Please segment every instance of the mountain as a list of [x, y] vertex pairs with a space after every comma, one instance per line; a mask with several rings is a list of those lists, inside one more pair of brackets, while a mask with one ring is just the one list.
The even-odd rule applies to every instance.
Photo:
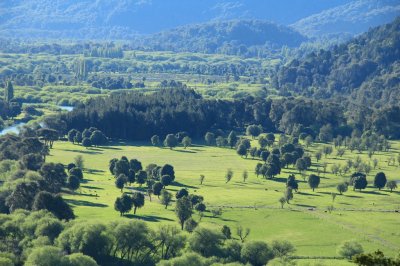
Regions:
[[325, 10], [321, 12], [302, 19], [291, 25], [293, 28], [307, 36], [318, 37], [325, 35], [341, 35], [346, 34], [351, 36], [362, 33], [373, 27], [387, 23], [391, 21], [400, 14], [400, 2], [397, 0], [358, 0]]
[[267, 53], [273, 49], [279, 49], [283, 46], [296, 47], [308, 39], [297, 32], [285, 26], [281, 26], [270, 22], [258, 20], [234, 20], [230, 21], [214, 22], [184, 26], [145, 37], [139, 38], [132, 43], [138, 48], [156, 50], [167, 50], [179, 52], [219, 53], [224, 54], [251, 56], [260, 55], [260, 52]]
[[311, 53], [306, 58], [293, 60], [281, 68], [274, 78], [274, 85], [280, 90], [283, 95], [298, 94], [315, 98], [350, 97], [352, 104], [378, 107], [393, 104], [397, 105], [400, 101], [400, 16], [391, 23], [374, 28], [346, 43], [335, 47], [331, 50], [322, 50], [317, 53]]
[[286, 25], [293, 23], [305, 17], [339, 5], [351, 2], [351, 0], [332, 0], [328, 1], [314, 0], [274, 0], [270, 1], [260, 0], [163, 0], [34, 0], [1, 0], [0, 5], [0, 37], [47, 38], [107, 39], [129, 39], [138, 34], [150, 34], [188, 24], [237, 19], [256, 19], [267, 20]]

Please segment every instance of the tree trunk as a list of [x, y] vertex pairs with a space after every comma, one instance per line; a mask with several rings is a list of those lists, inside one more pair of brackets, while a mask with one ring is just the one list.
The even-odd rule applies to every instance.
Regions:
[[134, 210], [134, 214], [136, 214], [137, 207], [135, 207]]

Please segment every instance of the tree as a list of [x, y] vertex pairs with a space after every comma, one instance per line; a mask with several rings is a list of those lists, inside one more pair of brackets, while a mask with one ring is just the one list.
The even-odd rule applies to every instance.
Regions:
[[281, 197], [280, 196], [279, 201], [281, 205], [282, 210], [283, 208], [285, 203], [287, 202], [285, 197]]
[[[220, 255], [222, 247], [223, 241], [225, 240], [225, 236], [219, 231], [221, 230], [210, 229], [202, 227], [197, 227], [194, 231], [190, 236], [188, 240], [189, 248], [194, 251], [206, 257], [216, 256]], [[182, 265], [187, 265], [186, 263]], [[195, 265], [197, 264], [192, 264]]]
[[71, 168], [69, 171], [69, 175], [73, 175], [80, 179], [81, 180], [83, 180], [84, 176], [83, 178], [83, 173], [81, 168], [75, 167]]
[[45, 191], [40, 191], [35, 197], [32, 206], [32, 210], [36, 211], [39, 210], [45, 209], [49, 211], [54, 214], [57, 218], [63, 220], [67, 220], [67, 221], [75, 218], [74, 214], [71, 208], [63, 199], [60, 195], [54, 195], [50, 193]]
[[180, 199], [181, 198], [189, 195], [188, 191], [185, 189], [184, 188], [180, 189], [179, 191], [177, 191], [176, 195], [176, 199]]
[[127, 178], [127, 183], [128, 181], [130, 185], [136, 181], [135, 176], [136, 178], [135, 171], [133, 169], [129, 169], [128, 175]]
[[395, 189], [397, 188], [397, 182], [393, 180], [392, 181], [388, 181], [386, 185], [387, 188], [390, 189], [391, 192]]
[[233, 131], [232, 130], [228, 136], [227, 141], [228, 139], [228, 145], [231, 147], [229, 148], [233, 148], [235, 145], [238, 139], [236, 133]]
[[84, 160], [82, 156], [81, 155], [77, 155], [74, 159], [74, 162], [76, 166], [77, 167], [83, 170], [84, 168]]
[[139, 192], [134, 192], [132, 195], [132, 200], [134, 208], [134, 214], [136, 214], [136, 210], [139, 208], [143, 207], [145, 203], [145, 198], [143, 194]]
[[23, 209], [30, 210], [33, 202], [36, 195], [39, 191], [39, 185], [35, 182], [24, 182], [16, 185], [15, 189], [12, 192], [6, 199], [6, 203], [5, 204], [9, 209], [12, 212], [16, 210], [17, 209]]
[[92, 144], [90, 139], [88, 138], [83, 138], [82, 142], [82, 146], [86, 147], [87, 148], [91, 146]]
[[116, 187], [120, 189], [121, 191], [122, 192], [125, 185], [127, 181], [127, 178], [125, 174], [120, 174], [116, 179], [115, 183]]
[[205, 141], [207, 145], [211, 146], [215, 144], [215, 137], [214, 133], [210, 132], [207, 132], [205, 135]]
[[295, 252], [296, 250], [294, 246], [288, 241], [284, 240], [273, 240], [271, 245], [274, 256], [274, 257], [278, 257], [280, 258], [285, 257]]
[[159, 146], [160, 144], [160, 137], [157, 135], [153, 135], [151, 138], [151, 142], [153, 146]]
[[341, 183], [339, 184], [338, 184], [336, 188], [337, 188], [337, 190], [341, 195], [348, 190], [348, 186], [347, 183]]
[[228, 143], [227, 139], [221, 136], [218, 136], [216, 139], [216, 143], [217, 147], [224, 147], [228, 145]]
[[243, 157], [245, 157], [243, 156], [247, 157], [247, 149], [245, 145], [241, 144], [237, 147], [237, 154]]
[[246, 135], [251, 136], [253, 139], [261, 134], [262, 130], [262, 128], [259, 124], [258, 126], [256, 125], [249, 125], [246, 129]]
[[395, 258], [385, 257], [384, 253], [379, 250], [378, 250], [373, 253], [363, 254], [365, 253], [359, 254], [357, 254], [352, 257], [354, 263], [357, 263], [357, 265], [365, 265], [369, 266], [378, 265], [385, 265], [389, 266], [400, 265], [400, 259], [399, 257]]
[[160, 178], [162, 179], [160, 180], [164, 187], [164, 188], [169, 185], [171, 184], [172, 180], [172, 178], [168, 175], [164, 175]]
[[147, 172], [142, 170], [141, 170], [137, 172], [135, 176], [136, 180], [136, 181], [139, 185], [140, 186], [141, 186], [146, 183], [147, 176]]
[[260, 157], [262, 160], [262, 161], [266, 162], [270, 154], [270, 152], [268, 151], [262, 151], [260, 155]]
[[97, 146], [106, 144], [108, 140], [106, 136], [100, 130], [97, 130], [93, 131], [90, 137], [90, 141], [92, 145]]
[[244, 262], [249, 263], [254, 266], [262, 266], [267, 264], [269, 260], [273, 259], [273, 252], [267, 244], [267, 243], [260, 241], [251, 241], [244, 244], [242, 249], [241, 251], [241, 255]]
[[7, 103], [10, 103], [11, 101], [14, 97], [14, 89], [11, 81], [8, 81], [6, 85], [6, 86], [4, 94], [4, 98]]
[[74, 137], [74, 143], [81, 143], [83, 139], [82, 134], [81, 132], [77, 131]]
[[244, 170], [242, 174], [243, 182], [245, 183], [248, 178], [248, 174], [247, 170]]
[[41, 265], [46, 266], [59, 265], [63, 265], [63, 259], [62, 261], [63, 254], [60, 248], [52, 246], [43, 246], [39, 247], [36, 247], [32, 249], [24, 265], [31, 266]]
[[378, 188], [380, 190], [385, 187], [385, 186], [387, 182], [387, 180], [386, 175], [382, 172], [380, 172], [376, 174], [374, 180], [374, 186]]
[[231, 180], [233, 176], [233, 171], [230, 169], [228, 169], [226, 174], [225, 177], [226, 182], [227, 184], [230, 180], [231, 182]]
[[186, 136], [182, 139], [182, 143], [185, 149], [190, 146], [191, 146], [192, 142], [191, 138], [187, 136]]
[[132, 169], [135, 173], [139, 173], [137, 172], [143, 169], [142, 164], [139, 160], [135, 159], [131, 159], [129, 162], [129, 166], [131, 170]]
[[168, 148], [172, 149], [178, 145], [178, 141], [174, 134], [168, 134], [165, 139], [164, 142], [164, 146], [166, 147], [170, 147]]
[[222, 234], [227, 238], [225, 239], [231, 239], [231, 230], [229, 226], [225, 225], [224, 224], [221, 230]]
[[73, 175], [70, 175], [68, 178], [68, 187], [73, 191], [77, 190], [80, 186], [80, 179], [77, 177]]
[[306, 170], [307, 170], [307, 166], [306, 161], [302, 158], [300, 158], [296, 160], [296, 169], [301, 173]]
[[200, 185], [202, 185], [204, 181], [205, 177], [204, 175], [200, 175], [199, 181], [200, 179]]
[[181, 226], [181, 230], [183, 230], [185, 221], [191, 217], [192, 215], [192, 206], [191, 202], [187, 196], [183, 196], [185, 197], [178, 198], [176, 202], [175, 212], [177, 216]]
[[243, 228], [240, 224], [236, 229], [236, 233], [237, 235], [240, 239], [242, 243], [244, 243], [246, 238], [248, 237], [250, 233], [250, 229], [249, 228], [243, 229]]
[[131, 197], [127, 194], [124, 193], [121, 197], [117, 197], [115, 202], [114, 205], [114, 209], [117, 211], [119, 211], [121, 216], [122, 216], [126, 213], [127, 213], [131, 210], [133, 206], [133, 202]]
[[175, 179], [175, 173], [174, 168], [173, 166], [169, 164], [165, 164], [160, 170], [160, 176], [167, 175], [169, 175], [172, 179], [173, 182]]
[[172, 194], [166, 190], [164, 189], [162, 189], [161, 192], [161, 202], [165, 207], [166, 210], [168, 206], [172, 200]]
[[110, 162], [110, 166], [113, 165], [114, 165], [114, 170], [113, 168], [112, 172], [114, 175], [115, 176], [119, 176], [120, 174], [124, 174], [125, 176], [129, 175], [129, 171], [130, 167], [128, 160], [122, 159], [121, 157], [121, 159], [116, 161]]
[[68, 132], [67, 136], [68, 140], [69, 141], [73, 143], [75, 143], [75, 139], [76, 135], [78, 132], [76, 129], [72, 129]]
[[152, 188], [153, 192], [153, 194], [159, 197], [163, 188], [163, 184], [162, 186], [161, 182], [158, 182], [154, 183]]
[[294, 199], [293, 198], [293, 192], [292, 188], [288, 187], [287, 187], [284, 193], [284, 197], [286, 202], [289, 204], [290, 204], [290, 200]]
[[366, 177], [366, 175], [361, 173], [356, 173], [352, 175], [351, 182], [353, 185], [353, 190], [358, 189], [361, 191], [361, 190], [366, 188], [368, 183]]
[[268, 146], [272, 146], [275, 141], [275, 135], [273, 133], [268, 133], [266, 136], [267, 141], [268, 139]]
[[61, 187], [65, 185], [66, 183], [67, 173], [66, 175], [65, 169], [63, 165], [59, 163], [46, 163], [44, 164], [43, 164], [39, 172], [43, 178], [42, 182], [41, 180], [41, 185], [45, 190], [50, 192], [57, 193], [61, 191]]
[[23, 155], [20, 162], [23, 169], [24, 168], [30, 170], [35, 171], [39, 170], [44, 162], [44, 161], [43, 157], [39, 154], [29, 153], [30, 154]]
[[264, 136], [262, 135], [258, 138], [258, 142], [259, 144], [261, 149], [265, 149], [266, 146], [267, 148], [269, 141], [268, 143], [268, 139]]
[[320, 177], [314, 174], [311, 174], [308, 178], [308, 183], [310, 187], [314, 191], [316, 187], [317, 189], [320, 183]]
[[198, 225], [198, 224], [192, 217], [185, 221], [185, 223], [184, 228], [187, 232], [192, 233]]
[[296, 191], [298, 190], [298, 184], [296, 180], [294, 175], [292, 174], [291, 176], [290, 174], [287, 180], [286, 186], [291, 188]]
[[337, 251], [338, 255], [339, 255], [346, 258], [350, 260], [353, 256], [359, 254], [363, 253], [363, 249], [361, 245], [357, 242], [353, 241], [345, 241], [338, 247]]

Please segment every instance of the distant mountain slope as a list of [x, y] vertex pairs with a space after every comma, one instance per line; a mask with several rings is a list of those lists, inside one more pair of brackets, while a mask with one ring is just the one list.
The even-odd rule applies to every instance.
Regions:
[[349, 35], [353, 35], [365, 32], [371, 27], [373, 27], [387, 23], [393, 20], [396, 16], [400, 15], [400, 0], [357, 0], [346, 4], [329, 9], [302, 19], [291, 25], [297, 30], [305, 35], [317, 37], [323, 35], [347, 33]]
[[251, 20], [232, 20], [234, 21], [212, 22], [192, 25], [180, 27], [135, 40], [134, 43], [140, 48], [159, 50], [168, 50], [180, 52], [192, 52], [213, 53], [232, 54], [253, 56], [257, 54], [261, 49], [268, 50], [276, 48], [280, 48], [285, 45], [291, 47], [299, 46], [306, 38], [297, 32], [285, 26], [281, 26], [267, 21]]
[[290, 24], [304, 17], [341, 4], [350, 2], [352, 0], [331, 0], [327, 1], [315, 0], [276, 0], [270, 1], [258, 0], [129, 0], [0, 0], [0, 37], [52, 38], [107, 39], [131, 39], [136, 33], [149, 34], [188, 24], [201, 23], [213, 20], [251, 19], [260, 19], [274, 21], [281, 24]]
[[392, 23], [374, 28], [345, 44], [340, 45], [329, 51], [322, 50], [317, 53], [312, 53], [302, 60], [294, 60], [282, 67], [274, 79], [275, 84], [283, 94], [295, 93], [310, 97], [323, 98], [330, 98], [336, 96], [351, 96], [356, 103], [368, 106], [380, 106], [390, 104], [399, 104], [400, 100], [400, 16]]

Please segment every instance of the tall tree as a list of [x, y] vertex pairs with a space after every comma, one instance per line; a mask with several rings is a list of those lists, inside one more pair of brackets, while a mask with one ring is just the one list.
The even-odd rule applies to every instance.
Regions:
[[10, 102], [14, 97], [14, 89], [11, 81], [8, 81], [6, 85], [6, 86], [4, 94], [5, 101], [8, 103], [10, 103]]
[[179, 222], [181, 226], [181, 230], [183, 230], [185, 221], [191, 217], [192, 215], [193, 210], [192, 209], [192, 205], [190, 199], [186, 196], [179, 198], [176, 203], [175, 212], [178, 218]]

